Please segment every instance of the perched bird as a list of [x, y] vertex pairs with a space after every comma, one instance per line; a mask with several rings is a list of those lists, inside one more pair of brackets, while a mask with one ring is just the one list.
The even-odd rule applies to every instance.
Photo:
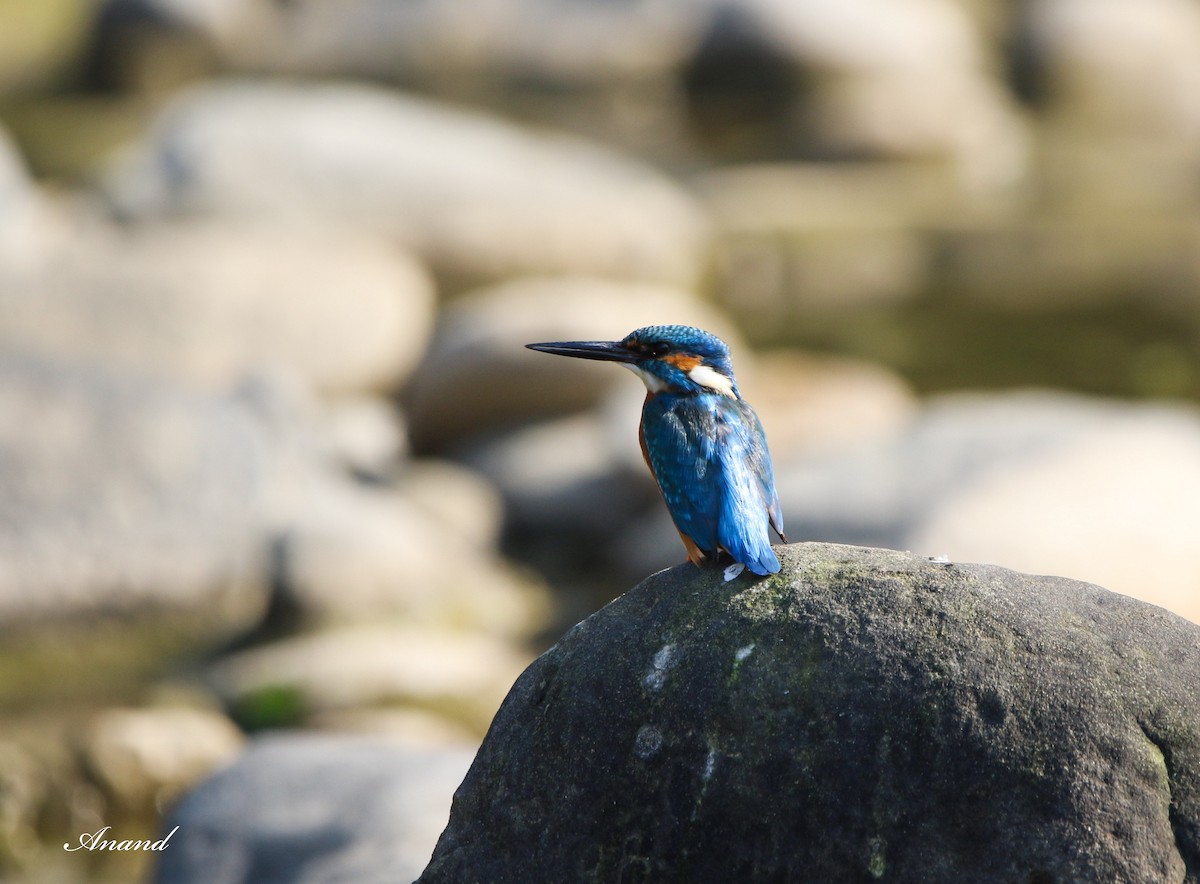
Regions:
[[642, 453], [657, 482], [690, 560], [698, 566], [725, 551], [735, 562], [725, 571], [726, 581], [738, 575], [743, 566], [759, 576], [778, 572], [780, 563], [770, 544], [769, 526], [786, 542], [771, 462], [762, 425], [753, 408], [740, 397], [726, 343], [709, 332], [683, 325], [659, 325], [640, 328], [617, 342], [555, 342], [527, 344], [527, 348], [558, 355], [616, 362], [640, 376], [647, 389], [639, 431]]

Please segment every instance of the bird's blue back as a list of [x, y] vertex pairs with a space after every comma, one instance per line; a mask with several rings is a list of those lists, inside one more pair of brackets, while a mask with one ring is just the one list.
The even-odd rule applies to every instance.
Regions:
[[770, 546], [768, 524], [781, 534], [783, 529], [771, 463], [761, 423], [751, 406], [741, 399], [715, 393], [683, 394], [664, 392], [647, 397], [643, 410], [642, 432], [649, 463], [677, 528], [706, 553], [724, 549], [756, 575], [778, 572], [781, 564]]

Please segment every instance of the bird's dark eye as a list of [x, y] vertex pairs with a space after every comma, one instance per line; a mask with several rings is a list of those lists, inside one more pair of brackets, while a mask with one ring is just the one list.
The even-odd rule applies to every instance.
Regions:
[[665, 342], [655, 342], [648, 345], [648, 355], [655, 358], [663, 356], [670, 352], [671, 348], [669, 344]]

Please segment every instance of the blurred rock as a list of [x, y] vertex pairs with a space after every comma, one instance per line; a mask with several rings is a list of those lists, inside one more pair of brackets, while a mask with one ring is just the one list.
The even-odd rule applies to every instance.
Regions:
[[51, 794], [58, 784], [47, 769], [48, 765], [19, 740], [13, 739], [10, 733], [0, 740], [0, 787], [4, 796], [0, 818], [0, 868], [30, 865], [36, 860], [39, 849], [38, 828], [47, 806], [52, 803]]
[[85, 73], [91, 87], [126, 92], [161, 93], [204, 76], [212, 76], [227, 61], [229, 52], [239, 45], [263, 40], [278, 20], [270, 0], [100, 0], [98, 6]]
[[[313, 623], [367, 621], [386, 616], [402, 616], [410, 623], [469, 626], [497, 635], [525, 636], [539, 628], [546, 613], [546, 598], [540, 585], [518, 573], [496, 556], [493, 548], [474, 545], [495, 503], [491, 497], [458, 495], [460, 505], [482, 507], [481, 515], [467, 511], [446, 520], [395, 491], [350, 485], [318, 474], [297, 476], [287, 498], [278, 500], [280, 536], [277, 583], [282, 603], [303, 621]], [[447, 497], [458, 492], [443, 484]], [[456, 522], [465, 526], [465, 534], [455, 530]]]
[[738, 370], [739, 386], [745, 398], [754, 406], [764, 424], [775, 464], [784, 464], [798, 458], [845, 451], [865, 446], [907, 425], [918, 409], [915, 393], [902, 378], [882, 366], [851, 359], [789, 351], [761, 353], [746, 371]]
[[380, 481], [393, 477], [408, 454], [407, 430], [403, 417], [393, 403], [380, 397], [356, 396], [338, 398], [323, 404], [321, 417], [339, 461], [356, 475], [368, 479]]
[[[809, 155], [905, 156], [948, 160], [972, 186], [984, 189], [1008, 186], [1025, 170], [1027, 141], [1024, 124], [992, 68], [998, 67], [973, 20], [955, 0], [912, 0], [901, 8], [879, 0], [857, 0], [836, 5], [772, 0], [627, 0], [621, 3], [582, 4], [561, 0], [465, 0], [449, 5], [430, 0], [343, 0], [337, 4], [299, 0], [282, 5], [256, 0], [184, 5], [168, 0], [110, 0], [108, 6], [143, 9], [134, 37], [170, 46], [181, 31], [197, 36], [231, 70], [386, 80], [525, 119], [539, 119], [667, 158], [693, 152], [695, 143], [717, 154], [747, 150], [760, 156]], [[179, 80], [171, 52], [139, 53], [162, 68], [161, 81]], [[128, 58], [133, 41], [112, 28], [113, 59]]]
[[[511, 684], [531, 658], [506, 642], [489, 636], [404, 624], [349, 627], [303, 635], [233, 654], [214, 664], [209, 680], [240, 721], [252, 727], [299, 723], [311, 716], [360, 708], [410, 706], [436, 711], [482, 734]], [[272, 720], [284, 712], [291, 720]]]
[[398, 383], [418, 360], [433, 322], [433, 291], [427, 275], [415, 261], [371, 238], [329, 233], [213, 225], [143, 228], [125, 234], [89, 226], [41, 271], [10, 273], [0, 267], [0, 346], [25, 346], [64, 357], [186, 380], [220, 390], [255, 368], [286, 368], [323, 393], [343, 393], [388, 388]]
[[641, 163], [577, 139], [525, 131], [501, 120], [363, 86], [224, 83], [190, 92], [168, 107], [144, 141], [110, 175], [110, 193], [126, 216], [143, 219], [174, 215], [254, 218], [266, 224], [312, 221], [355, 224], [399, 238], [427, 259], [450, 288], [526, 273], [589, 273], [620, 278], [687, 283], [699, 273], [705, 221], [692, 200], [679, 188]]
[[774, 136], [759, 153], [778, 155], [791, 145], [811, 156], [927, 158], [950, 162], [967, 185], [982, 191], [1009, 188], [1024, 175], [1028, 162], [1027, 135], [1022, 120], [1002, 84], [989, 70], [990, 62], [980, 36], [960, 5], [950, 0], [917, 0], [899, 5], [883, 0], [857, 0], [835, 4], [811, 0], [739, 0], [718, 4], [689, 71], [691, 102], [709, 128], [721, 133], [721, 110], [753, 135], [756, 126]]
[[403, 616], [416, 623], [475, 627], [497, 635], [526, 636], [541, 627], [548, 609], [544, 589], [497, 557], [498, 502], [480, 480], [449, 467], [425, 472], [413, 501], [404, 496], [402, 474], [395, 487], [354, 482], [305, 391], [261, 377], [227, 397], [215, 397], [145, 376], [0, 350], [0, 516], [0, 608], [6, 652], [0, 655], [0, 698], [42, 698], [99, 690], [157, 670], [167, 661], [228, 640], [260, 623], [273, 586], [272, 615], [291, 614], [291, 625]]
[[[596, 537], [616, 530], [635, 514], [643, 511], [655, 493], [648, 473], [643, 477], [628, 467], [627, 461], [641, 454], [637, 441], [637, 414], [629, 413], [629, 421], [620, 426], [609, 420], [609, 409], [594, 413], [546, 421], [494, 437], [464, 452], [464, 462], [490, 479], [503, 495], [512, 530], [534, 542], [539, 535], [550, 545], [571, 548], [594, 545]], [[616, 451], [618, 431], [630, 453], [628, 460]], [[630, 389], [630, 396], [640, 403], [642, 397]]]
[[73, 60], [93, 12], [93, 4], [87, 0], [54, 0], [50, 2], [32, 4], [18, 3], [0, 5], [0, 95], [7, 96], [44, 89], [63, 74]]
[[[1200, 109], [1193, 98], [1200, 89], [1200, 9], [1187, 0], [1150, 0], [1146, 2], [1057, 0], [1038, 0], [1024, 4], [1013, 46], [1021, 66], [1027, 91], [1042, 112], [1041, 154], [1048, 197], [1089, 215], [1167, 209], [1189, 215], [1200, 193], [1196, 183], [1200, 174]], [[1136, 236], [1141, 223], [1130, 226], [1129, 235]]]
[[363, 737], [275, 735], [256, 739], [235, 765], [212, 778], [184, 799], [163, 825], [164, 834], [179, 825], [168, 850], [160, 854], [155, 884], [247, 884], [251, 882], [286, 881], [301, 884], [340, 881], [374, 884], [410, 881], [419, 875], [448, 816], [451, 796], [471, 762], [471, 749], [408, 750]]
[[463, 724], [450, 721], [447, 717], [426, 710], [411, 708], [376, 708], [333, 709], [311, 715], [306, 721], [306, 726], [318, 730], [375, 737], [409, 748], [423, 748], [432, 749], [450, 747], [476, 748], [479, 737]]
[[42, 196], [28, 174], [22, 159], [6, 131], [0, 126], [0, 267], [26, 268], [37, 263], [48, 244], [47, 228], [48, 214]]
[[960, 299], [1022, 311], [1041, 312], [1091, 308], [1116, 303], [1130, 304], [1140, 311], [1160, 307], [1190, 318], [1200, 298], [1200, 265], [1196, 260], [1198, 229], [1193, 220], [1160, 215], [1142, 216], [1133, 224], [1128, 216], [1098, 216], [1089, 218], [1027, 217], [1006, 222], [959, 225], [939, 231], [940, 285]]
[[1025, 5], [1024, 34], [1044, 82], [1040, 88], [1052, 111], [1069, 116], [1073, 122], [1092, 130], [1095, 135], [1125, 135], [1140, 138], [1181, 138], [1194, 144], [1200, 139], [1200, 110], [1194, 98], [1200, 90], [1200, 8], [1187, 0], [1037, 0]]
[[399, 5], [382, 0], [345, 0], [333, 8], [326, 3], [301, 0], [277, 8], [277, 19], [257, 43], [227, 41], [231, 61], [240, 66], [293, 73], [385, 77], [432, 87], [467, 84], [485, 88], [479, 80], [491, 80], [493, 90], [518, 90], [522, 82], [554, 83], [560, 88], [626, 81], [662, 73], [678, 61], [695, 29], [696, 13], [684, 3], [643, 0], [612, 6], [580, 7], [570, 3], [537, 1], [495, 3], [478, 0], [465, 0], [449, 6], [432, 0], [417, 0]]
[[268, 471], [268, 443], [253, 415], [234, 401], [201, 396], [161, 382], [88, 366], [64, 364], [9, 350], [0, 353], [0, 520], [0, 618], [5, 645], [0, 682], [6, 699], [88, 690], [98, 681], [159, 665], [162, 659], [228, 637], [256, 620], [265, 605], [260, 530]]
[[992, 211], [985, 202], [967, 194], [943, 168], [906, 162], [858, 162], [833, 164], [805, 163], [745, 165], [713, 170], [697, 180], [698, 193], [715, 218], [715, 286], [718, 299], [738, 316], [739, 324], [757, 339], [781, 341], [803, 337], [813, 316], [910, 302], [928, 289], [934, 268], [933, 253], [923, 229], [929, 222]]
[[1062, 394], [1015, 393], [1002, 395], [945, 397], [930, 404], [907, 428], [869, 448], [792, 465], [777, 473], [788, 532], [792, 538], [841, 540], [917, 551], [958, 561], [983, 561], [1096, 582], [1200, 621], [1194, 577], [1200, 567], [1193, 514], [1200, 490], [1200, 413], [1183, 407], [1129, 405]]
[[441, 450], [486, 431], [505, 428], [523, 420], [581, 410], [595, 404], [613, 387], [630, 379], [610, 367], [528, 351], [523, 345], [538, 341], [620, 339], [635, 328], [658, 323], [685, 323], [712, 330], [738, 350], [739, 340], [729, 320], [681, 289], [578, 278], [521, 279], [461, 297], [445, 308], [427, 356], [417, 370], [405, 394], [414, 445], [418, 450]]
[[171, 803], [216, 769], [233, 760], [242, 748], [243, 734], [223, 715], [209, 710], [181, 707], [106, 710], [93, 721], [84, 738], [83, 753], [87, 767], [124, 812], [155, 812]]
[[673, 75], [692, 44], [706, 5], [673, 0], [634, 0], [617, 4], [584, 4], [538, 0], [498, 3], [487, 0], [457, 0], [453, 5], [430, 0], [341, 0], [336, 4], [298, 0], [282, 4], [259, 0], [182, 4], [174, 0], [108, 0], [105, 9], [137, 8], [141, 15], [108, 15], [114, 22], [101, 37], [99, 55], [124, 76], [109, 77], [145, 89], [178, 79], [178, 52], [167, 51], [189, 37], [225, 68], [249, 72], [389, 81], [475, 106], [487, 106], [518, 118], [550, 119], [569, 128], [636, 145], [680, 145], [684, 126]]
[[478, 473], [448, 461], [422, 459], [413, 462], [403, 476], [404, 497], [448, 527], [458, 536], [479, 549], [495, 549], [499, 542], [504, 516], [504, 506], [494, 486]]

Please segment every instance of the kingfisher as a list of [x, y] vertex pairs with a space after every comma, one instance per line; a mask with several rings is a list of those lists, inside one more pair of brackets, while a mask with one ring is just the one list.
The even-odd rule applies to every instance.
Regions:
[[615, 362], [635, 372], [645, 384], [646, 394], [638, 430], [642, 454], [657, 483], [690, 560], [698, 567], [726, 553], [735, 561], [723, 572], [727, 582], [746, 569], [762, 577], [780, 571], [780, 563], [770, 543], [769, 527], [786, 543], [773, 469], [762, 424], [753, 408], [740, 395], [726, 342], [706, 331], [685, 325], [656, 325], [637, 329], [619, 341], [577, 341], [526, 344], [529, 349], [563, 356]]

